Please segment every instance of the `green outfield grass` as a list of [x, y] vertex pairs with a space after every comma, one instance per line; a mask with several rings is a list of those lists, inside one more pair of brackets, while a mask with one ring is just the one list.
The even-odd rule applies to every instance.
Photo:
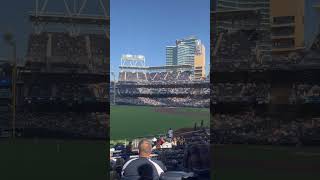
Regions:
[[108, 148], [105, 142], [101, 141], [89, 141], [67, 140], [63, 141], [51, 140], [18, 139], [14, 140], [4, 139], [0, 139], [0, 179], [7, 180], [21, 180], [25, 179], [40, 180], [87, 180], [91, 179], [98, 180], [106, 180], [108, 173], [107, 168]]
[[182, 128], [193, 127], [196, 121], [199, 126], [202, 119], [204, 123], [208, 127], [210, 122], [209, 109], [199, 108], [174, 108], [179, 112], [177, 113], [154, 112], [156, 107], [144, 106], [111, 106], [110, 112], [111, 140], [124, 139], [131, 139], [136, 137], [152, 135], [157, 134], [166, 133], [169, 128], [176, 129]]
[[212, 167], [214, 175], [212, 179], [225, 180], [298, 180], [304, 179], [313, 180], [320, 180], [320, 148], [300, 147], [302, 148], [292, 147], [262, 146], [236, 145], [218, 145], [212, 147], [212, 151], [213, 157], [212, 161], [213, 167]]

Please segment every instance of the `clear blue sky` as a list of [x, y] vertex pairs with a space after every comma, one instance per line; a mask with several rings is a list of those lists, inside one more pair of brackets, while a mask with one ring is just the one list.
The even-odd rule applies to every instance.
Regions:
[[146, 58], [146, 64], [149, 66], [165, 65], [165, 46], [170, 45], [174, 45], [176, 39], [180, 39], [190, 35], [194, 35], [204, 43], [206, 51], [207, 70], [210, 59], [209, 53], [210, 45], [210, 0], [110, 0], [110, 17], [111, 21], [110, 36], [110, 57], [111, 61], [110, 66], [111, 70], [118, 73], [121, 55], [126, 53], [135, 54], [143, 54]]
[[8, 45], [4, 43], [3, 38], [3, 33], [9, 31], [14, 35], [17, 42], [17, 49], [18, 57], [21, 58], [26, 54], [26, 50], [27, 38], [31, 28], [31, 25], [28, 20], [27, 12], [33, 10], [34, 6], [34, 1], [28, 0], [29, 1], [10, 0], [3, 3], [0, 8], [0, 57], [7, 58], [11, 57], [11, 50]]
[[[28, 17], [28, 12], [35, 10], [35, 0], [7, 0], [1, 4], [0, 9], [0, 58], [7, 58], [11, 57], [11, 50], [7, 44], [3, 40], [3, 34], [8, 31], [12, 33], [16, 39], [17, 45], [17, 52], [18, 58], [24, 58], [26, 54], [29, 33], [30, 35], [32, 28], [31, 22], [30, 24]], [[91, 0], [87, 2], [86, 6], [83, 10], [83, 13], [88, 14], [99, 14], [103, 12], [99, 6], [99, 0]], [[51, 11], [56, 12], [65, 12], [64, 0], [50, 0], [47, 4], [47, 10], [51, 12]], [[73, 5], [72, 1], [68, 0], [69, 5]], [[42, 4], [45, 2], [42, 0], [41, 3]], [[79, 4], [76, 5], [80, 6]]]

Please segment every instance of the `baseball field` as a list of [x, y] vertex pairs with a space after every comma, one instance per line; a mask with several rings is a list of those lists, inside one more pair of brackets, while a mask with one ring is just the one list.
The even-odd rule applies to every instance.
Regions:
[[174, 130], [182, 128], [193, 128], [195, 123], [200, 126], [202, 119], [205, 126], [209, 126], [210, 120], [210, 113], [209, 109], [201, 108], [177, 108], [161, 107], [139, 106], [110, 106], [110, 124], [111, 128], [110, 135], [111, 135], [110, 139], [113, 140], [126, 139], [130, 139], [138, 137], [143, 137], [151, 135], [166, 133], [170, 127]]
[[43, 180], [69, 180], [73, 179], [80, 180], [89, 180], [87, 179], [103, 180], [107, 179], [108, 175], [107, 166], [108, 162], [107, 143], [103, 141], [87, 140], [64, 140], [42, 139], [0, 139], [0, 179], [7, 180], [20, 180], [24, 179]]
[[[302, 180], [300, 179], [316, 180], [320, 179], [320, 147], [294, 147], [272, 146], [244, 145], [215, 145], [211, 147], [212, 159], [212, 179], [225, 180], [276, 180]], [[119, 139], [137, 137], [166, 132], [168, 128], [177, 129], [187, 127], [193, 127], [195, 122], [199, 123], [203, 119], [206, 125], [209, 125], [209, 109], [185, 108], [162, 108], [150, 107], [128, 106], [111, 106], [111, 139]]]

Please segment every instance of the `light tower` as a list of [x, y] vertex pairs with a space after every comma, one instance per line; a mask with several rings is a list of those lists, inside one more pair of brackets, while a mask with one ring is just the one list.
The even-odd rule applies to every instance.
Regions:
[[139, 55], [125, 54], [121, 56], [121, 64], [119, 68], [120, 68], [120, 74], [124, 74], [124, 81], [127, 81], [127, 72], [136, 73], [137, 79], [138, 81], [138, 73], [136, 72], [140, 72], [144, 74], [145, 79], [147, 79], [146, 74], [145, 56], [141, 55]]
[[124, 54], [126, 55], [122, 55], [121, 60], [121, 67], [126, 67], [124, 66], [131, 67], [145, 67], [145, 57], [142, 55], [138, 55]]

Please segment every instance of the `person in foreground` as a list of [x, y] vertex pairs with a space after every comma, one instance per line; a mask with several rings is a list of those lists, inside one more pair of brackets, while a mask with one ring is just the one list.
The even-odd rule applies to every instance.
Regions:
[[128, 160], [124, 165], [122, 169], [121, 175], [122, 175], [121, 179], [124, 180], [159, 180], [162, 173], [166, 172], [166, 168], [162, 162], [160, 161], [155, 160], [151, 159], [152, 148], [152, 144], [149, 140], [145, 139], [142, 139], [139, 143], [138, 147], [139, 151], [139, 157]]

